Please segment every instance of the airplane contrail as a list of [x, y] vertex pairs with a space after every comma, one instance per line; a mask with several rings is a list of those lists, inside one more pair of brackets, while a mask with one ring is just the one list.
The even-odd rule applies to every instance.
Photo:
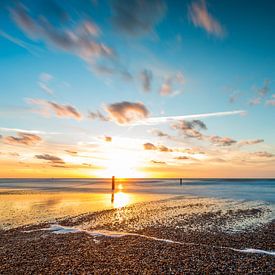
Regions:
[[164, 123], [176, 121], [180, 120], [193, 119], [201, 118], [214, 117], [226, 116], [237, 115], [245, 115], [246, 113], [246, 111], [242, 110], [234, 110], [236, 111], [218, 112], [213, 113], [195, 114], [189, 115], [175, 116], [155, 117], [151, 117], [141, 120], [137, 121], [132, 123], [132, 125], [156, 125]]
[[48, 132], [37, 130], [29, 130], [25, 129], [13, 128], [0, 127], [0, 131], [11, 132], [25, 133], [34, 134], [60, 134], [57, 132]]

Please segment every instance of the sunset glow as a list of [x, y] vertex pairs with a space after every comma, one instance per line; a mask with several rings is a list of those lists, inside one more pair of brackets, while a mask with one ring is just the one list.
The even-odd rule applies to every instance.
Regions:
[[106, 178], [114, 175], [119, 178], [150, 177], [275, 177], [275, 141], [274, 108], [275, 104], [274, 59], [274, 18], [268, 7], [273, 5], [270, 1], [265, 5], [254, 2], [246, 21], [242, 15], [247, 12], [245, 1], [235, 2], [229, 7], [222, 1], [209, 0], [172, 1], [130, 1], [132, 5], [119, 1], [82, 1], [78, 4], [70, 1], [50, 1], [49, 7], [42, 1], [20, 0], [16, 1], [4, 1], [0, 14], [2, 21], [0, 32], [1, 51], [0, 76], [1, 89], [0, 102], [0, 177], [37, 177], [53, 178], [57, 177]]

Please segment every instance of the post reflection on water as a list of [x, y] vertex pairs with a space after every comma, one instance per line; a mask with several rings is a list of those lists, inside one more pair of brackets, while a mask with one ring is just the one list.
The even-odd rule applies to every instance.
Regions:
[[114, 208], [120, 208], [128, 205], [131, 201], [131, 199], [129, 195], [128, 194], [121, 191], [117, 191], [119, 192], [112, 192], [111, 197], [111, 202]]

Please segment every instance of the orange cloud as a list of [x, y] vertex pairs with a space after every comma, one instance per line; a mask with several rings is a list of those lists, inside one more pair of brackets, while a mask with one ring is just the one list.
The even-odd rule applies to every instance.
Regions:
[[229, 146], [234, 144], [238, 141], [232, 139], [228, 137], [212, 136], [210, 138], [209, 136], [209, 141], [214, 144], [220, 146]]
[[106, 110], [109, 114], [111, 118], [119, 124], [126, 124], [139, 120], [146, 118], [150, 115], [148, 110], [143, 103], [137, 102], [138, 103], [133, 102], [123, 101], [124, 102], [115, 103], [111, 104], [106, 107]]
[[156, 150], [162, 152], [173, 152], [173, 150], [163, 145], [155, 146], [154, 144], [150, 143], [145, 143], [144, 145], [143, 143], [144, 150]]
[[78, 120], [82, 119], [82, 115], [74, 106], [68, 105], [64, 105], [56, 103], [57, 102], [48, 101], [41, 99], [29, 99], [26, 101], [30, 104], [35, 105], [40, 107], [39, 112], [40, 113], [44, 115], [50, 115], [51, 112], [56, 113], [54, 114], [58, 117], [67, 118], [73, 118]]
[[112, 142], [112, 137], [108, 136], [105, 136], [104, 139], [106, 142]]
[[157, 150], [157, 148], [154, 144], [150, 143], [147, 143], [143, 144], [144, 149], [147, 150]]
[[23, 133], [19, 132], [18, 135], [18, 137], [10, 136], [5, 137], [3, 138], [3, 142], [10, 145], [33, 145], [41, 141], [42, 139], [38, 135], [27, 133]]

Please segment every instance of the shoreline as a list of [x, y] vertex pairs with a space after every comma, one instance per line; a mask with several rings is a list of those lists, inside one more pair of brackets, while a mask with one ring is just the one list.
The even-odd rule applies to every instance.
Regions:
[[[237, 249], [259, 249], [268, 252], [275, 251], [274, 233], [275, 229], [275, 219], [271, 220], [265, 224], [259, 224], [254, 229], [234, 231], [226, 230], [226, 224], [231, 223], [233, 227], [238, 219], [242, 222], [251, 219], [258, 219], [265, 214], [265, 210], [256, 207], [232, 210], [230, 207], [222, 211], [218, 210], [220, 205], [215, 206], [213, 200], [209, 201], [198, 199], [188, 203], [184, 200], [176, 199], [176, 200], [140, 203], [118, 209], [105, 210], [97, 212], [64, 219], [58, 219], [58, 224], [62, 227], [49, 230], [51, 223], [44, 223], [36, 225], [25, 226], [0, 232], [0, 274], [35, 274], [44, 273], [49, 274], [78, 273], [87, 274], [91, 273], [102, 274], [155, 274], [163, 273], [167, 274], [184, 273], [217, 273], [222, 272], [228, 274], [254, 272], [252, 274], [275, 273], [275, 256], [263, 253], [246, 253]], [[168, 212], [171, 216], [168, 223], [166, 217]], [[153, 220], [158, 217], [157, 223]], [[67, 232], [61, 232], [65, 228]], [[143, 225], [138, 228], [137, 224]], [[144, 225], [143, 220], [147, 221]]]

